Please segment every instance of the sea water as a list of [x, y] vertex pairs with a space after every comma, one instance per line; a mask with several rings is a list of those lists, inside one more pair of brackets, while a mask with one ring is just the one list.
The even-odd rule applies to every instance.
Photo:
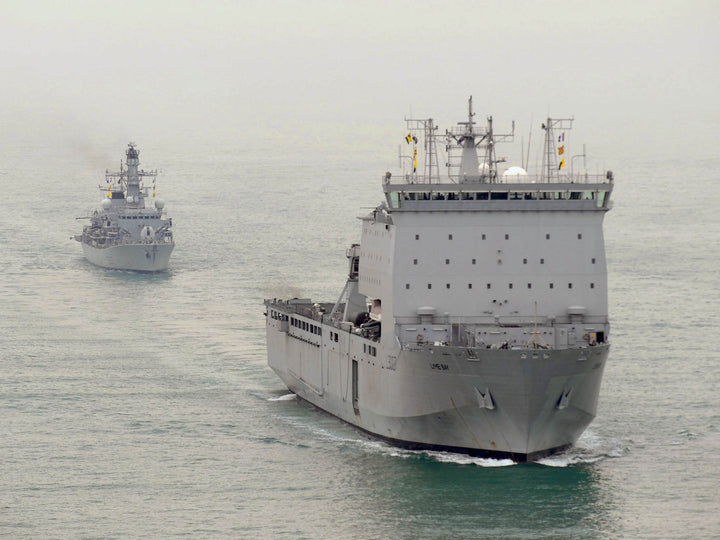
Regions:
[[382, 201], [380, 178], [395, 163], [379, 148], [319, 144], [285, 148], [280, 157], [229, 141], [214, 145], [184, 142], [138, 141], [142, 167], [162, 167], [157, 190], [173, 220], [176, 246], [166, 273], [148, 274], [100, 269], [84, 261], [79, 244], [71, 239], [87, 220], [75, 220], [100, 202], [103, 171], [119, 161], [126, 141], [96, 142], [97, 150], [57, 144], [18, 145], [2, 148], [0, 236], [0, 536], [11, 538], [573, 538], [710, 538], [720, 536], [720, 376], [717, 351], [720, 305], [719, 195], [720, 159], [697, 162], [627, 159], [615, 165], [614, 208], [605, 218], [613, 346], [604, 376], [597, 417], [574, 448], [530, 465], [444, 453], [403, 451], [374, 440], [291, 396], [266, 364], [263, 298], [301, 296], [335, 302], [346, 276], [345, 248], [360, 238], [360, 216]]

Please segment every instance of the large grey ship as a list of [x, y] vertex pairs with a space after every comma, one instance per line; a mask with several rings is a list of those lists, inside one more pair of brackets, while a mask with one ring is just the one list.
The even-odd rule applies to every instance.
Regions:
[[[73, 236], [82, 246], [85, 257], [92, 263], [105, 268], [152, 272], [166, 270], [174, 247], [171, 219], [165, 216], [164, 201], [156, 197], [156, 183], [157, 171], [139, 170], [139, 153], [134, 144], [130, 143], [126, 152], [126, 165], [121, 164], [119, 173], [106, 171], [106, 185], [98, 187], [105, 197], [100, 208], [93, 211], [89, 217], [77, 219], [90, 219], [90, 224], [83, 227], [82, 234]], [[150, 196], [150, 188], [152, 192], [153, 205], [148, 207], [145, 202]], [[152, 179], [152, 184], [144, 185], [143, 178]]]
[[[610, 350], [605, 249], [602, 225], [613, 187], [613, 174], [591, 175], [573, 170], [584, 154], [569, 156], [564, 139], [574, 120], [548, 118], [542, 125], [545, 142], [538, 174], [529, 176], [526, 163], [499, 172], [496, 144], [513, 140], [514, 133], [495, 134], [491, 116], [482, 129], [475, 123], [471, 97], [467, 121], [439, 135], [433, 120], [408, 120], [407, 155], [400, 158], [404, 169], [397, 177], [388, 172], [381, 178], [385, 201], [362, 219], [362, 240], [346, 251], [350, 269], [345, 287], [336, 303], [315, 303], [309, 299], [265, 300], [268, 362], [289, 389], [303, 399], [366, 432], [403, 448], [452, 451], [522, 461], [532, 461], [571, 446], [595, 417], [603, 372]], [[446, 164], [441, 177], [437, 141], [444, 145]], [[418, 149], [424, 159], [418, 171]]]

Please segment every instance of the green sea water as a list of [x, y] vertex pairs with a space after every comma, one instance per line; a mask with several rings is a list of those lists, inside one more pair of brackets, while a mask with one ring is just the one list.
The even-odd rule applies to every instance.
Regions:
[[288, 148], [282, 159], [230, 144], [203, 145], [180, 138], [171, 142], [138, 141], [142, 166], [162, 168], [158, 190], [173, 221], [177, 245], [167, 273], [152, 275], [99, 269], [84, 261], [79, 244], [69, 239], [84, 223], [73, 219], [100, 202], [95, 186], [121, 157], [126, 141], [97, 141], [94, 153], [70, 146], [18, 145], [4, 148], [0, 177], [4, 207], [0, 219], [0, 537], [17, 538], [712, 538], [720, 536], [720, 376], [716, 343], [720, 321], [719, 160], [692, 163], [627, 159], [615, 165], [614, 207], [604, 222], [609, 270], [612, 351], [605, 372], [597, 418], [573, 449], [535, 464], [518, 465], [451, 454], [403, 451], [373, 440], [291, 396], [266, 364], [262, 298], [300, 296], [334, 302], [344, 285], [346, 247], [360, 238], [359, 216], [381, 201], [380, 178], [393, 164], [393, 154], [339, 142]]

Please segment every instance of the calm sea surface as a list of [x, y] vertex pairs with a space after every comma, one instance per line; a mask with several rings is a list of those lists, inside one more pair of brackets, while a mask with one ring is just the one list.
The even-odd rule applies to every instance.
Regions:
[[612, 165], [616, 178], [614, 207], [605, 220], [613, 341], [597, 418], [573, 450], [528, 466], [447, 454], [405, 452], [368, 439], [350, 427], [293, 399], [266, 364], [262, 298], [301, 295], [334, 302], [345, 283], [345, 248], [360, 237], [359, 216], [381, 201], [380, 177], [394, 165], [393, 149], [287, 144], [280, 157], [266, 145], [166, 143], [138, 140], [144, 168], [160, 167], [159, 192], [174, 223], [177, 244], [168, 273], [153, 275], [99, 269], [83, 260], [80, 245], [70, 239], [85, 222], [74, 219], [99, 204], [104, 169], [117, 167], [127, 142], [96, 143], [97, 148], [51, 144], [4, 147], [0, 169], [0, 451], [0, 536], [11, 538], [569, 538], [720, 538], [720, 371], [717, 366], [720, 334], [720, 159], [692, 162], [626, 159]]

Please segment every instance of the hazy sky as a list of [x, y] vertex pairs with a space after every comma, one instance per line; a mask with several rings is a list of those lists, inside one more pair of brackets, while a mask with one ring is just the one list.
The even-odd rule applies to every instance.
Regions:
[[0, 3], [0, 119], [3, 141], [51, 138], [64, 131], [90, 136], [109, 131], [151, 136], [196, 133], [198, 138], [251, 140], [254, 132], [262, 137], [288, 126], [294, 130], [347, 132], [363, 133], [368, 125], [387, 124], [401, 128], [404, 115], [431, 116], [443, 122], [460, 120], [468, 95], [473, 94], [479, 114], [523, 121], [548, 115], [574, 115], [586, 130], [607, 139], [616, 132], [623, 148], [638, 143], [655, 146], [665, 155], [687, 156], [687, 145], [702, 156], [718, 156], [717, 143], [720, 127], [720, 4], [717, 0], [492, 1], [229, 1], [60, 1], [38, 2], [6, 0]]

